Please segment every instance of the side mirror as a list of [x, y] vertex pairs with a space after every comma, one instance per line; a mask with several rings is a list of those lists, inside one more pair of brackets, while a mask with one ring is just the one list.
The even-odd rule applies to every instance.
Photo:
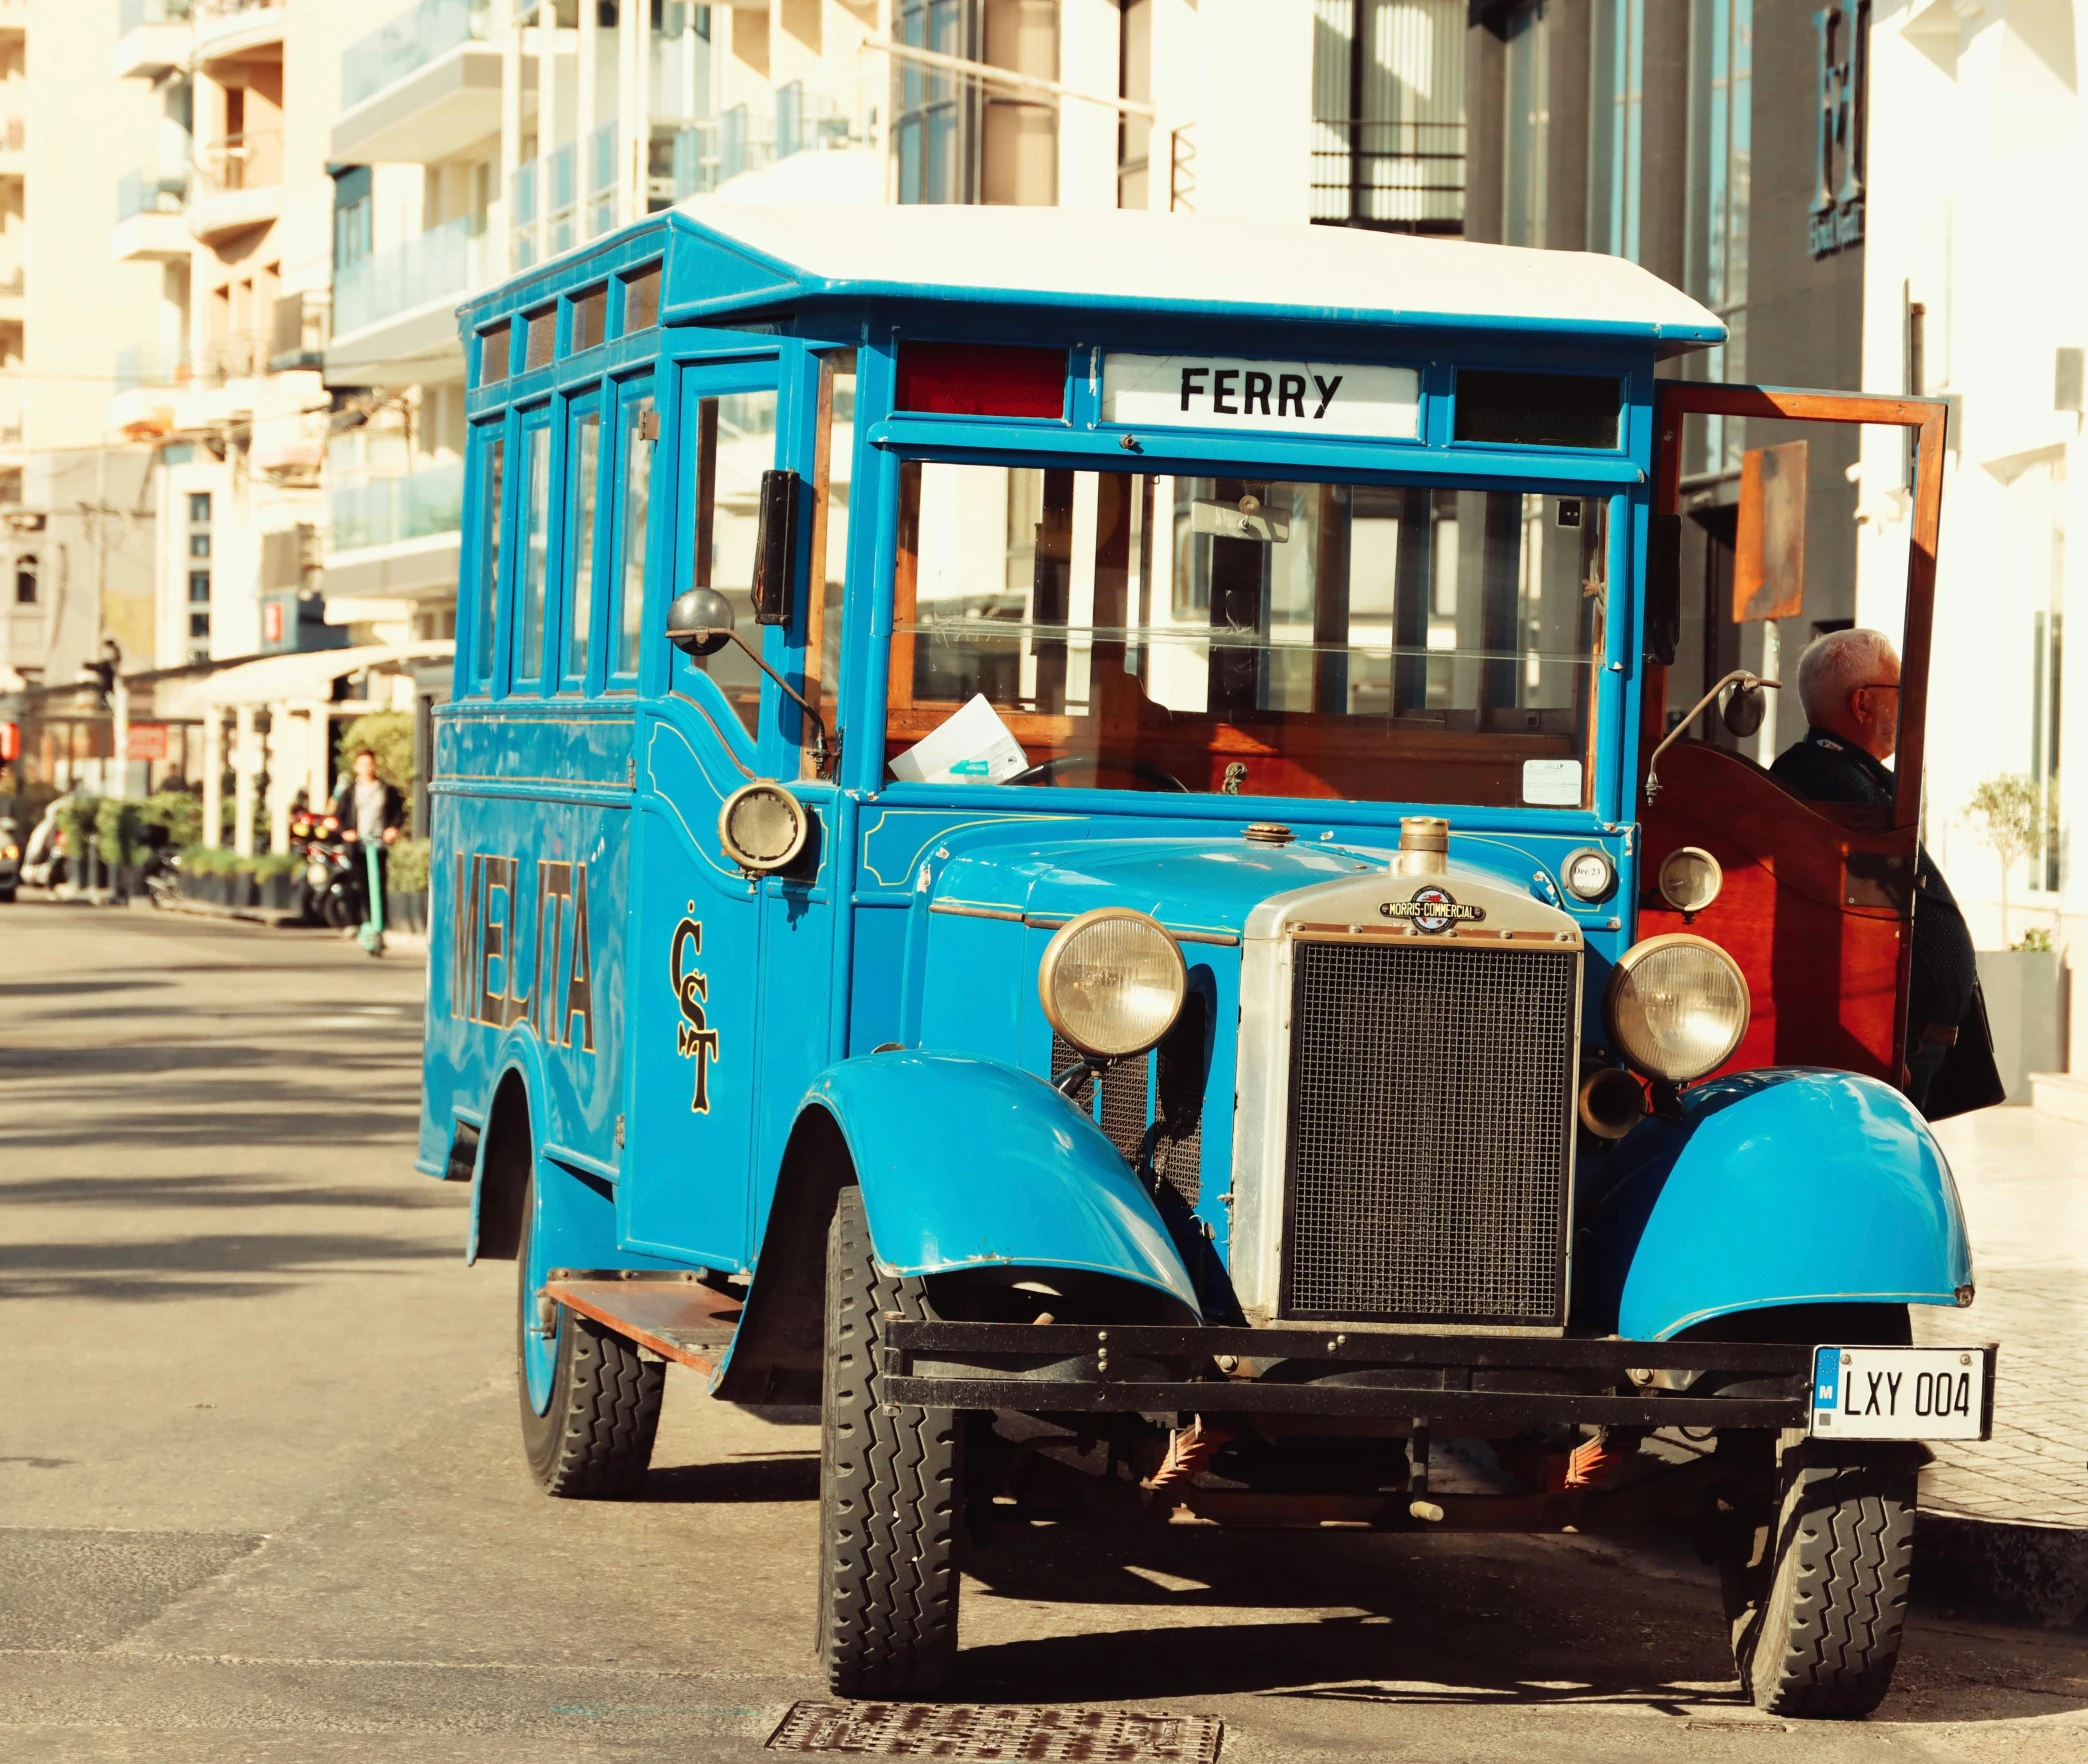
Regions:
[[767, 470], [762, 475], [752, 597], [758, 625], [787, 625], [793, 597], [792, 592], [804, 480], [793, 470]]
[[1736, 737], [1745, 738], [1753, 735], [1762, 727], [1766, 712], [1766, 696], [1761, 684], [1742, 684], [1736, 687], [1727, 698], [1720, 715], [1727, 730]]
[[723, 594], [707, 587], [694, 587], [677, 596], [669, 608], [666, 634], [671, 643], [693, 656], [706, 657], [719, 651], [730, 641], [735, 622], [734, 610]]

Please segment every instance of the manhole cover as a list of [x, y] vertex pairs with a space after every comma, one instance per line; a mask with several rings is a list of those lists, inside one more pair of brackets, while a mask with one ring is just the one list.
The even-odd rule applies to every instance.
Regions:
[[1086, 1709], [880, 1703], [843, 1704], [802, 1702], [793, 1707], [767, 1744], [771, 1750], [981, 1760], [1125, 1762], [1178, 1761], [1182, 1764], [1216, 1764], [1222, 1738], [1222, 1723], [1214, 1718]]

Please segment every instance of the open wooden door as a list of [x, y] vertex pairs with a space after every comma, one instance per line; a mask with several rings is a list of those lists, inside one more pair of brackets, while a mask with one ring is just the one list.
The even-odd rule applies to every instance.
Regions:
[[[1903, 661], [1895, 804], [1889, 810], [1806, 802], [1781, 787], [1755, 759], [1703, 740], [1677, 739], [1658, 759], [1658, 786], [1644, 807], [1640, 937], [1688, 929], [1721, 944], [1742, 964], [1755, 998], [1751, 1028], [1725, 1070], [1808, 1063], [1862, 1072], [1897, 1083], [1902, 1071], [1946, 407], [1936, 401], [1663, 380], [1658, 411], [1653, 563], [1647, 574], [1647, 678], [1641, 730], [1640, 772], [1669, 731], [1667, 687], [1679, 625], [1679, 558], [1685, 419], [1693, 415], [1773, 420], [1777, 437], [1790, 437], [1792, 424], [1891, 426], [1914, 432], [1905, 628], [1895, 635]], [[1778, 584], [1803, 579], [1788, 553], [1804, 544], [1802, 501], [1793, 526], [1776, 508], [1777, 485], [1804, 471], [1804, 440], [1785, 440], [1747, 454], [1732, 522], [1731, 605], [1734, 619], [1797, 611]], [[1724, 888], [1706, 909], [1686, 916], [1669, 905], [1657, 886], [1663, 862], [1684, 845], [1708, 850], [1724, 870]], [[1796, 650], [1778, 665], [1786, 696], [1796, 699]]]

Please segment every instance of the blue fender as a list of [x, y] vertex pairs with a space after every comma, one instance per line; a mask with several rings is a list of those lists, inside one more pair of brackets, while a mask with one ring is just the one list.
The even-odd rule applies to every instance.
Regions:
[[877, 1260], [896, 1274], [916, 1276], [995, 1264], [1074, 1269], [1116, 1276], [1165, 1292], [1201, 1316], [1195, 1287], [1150, 1196], [1109, 1139], [1078, 1107], [1037, 1076], [997, 1062], [962, 1056], [898, 1051], [855, 1058], [830, 1067], [817, 1078], [801, 1108], [823, 1107], [840, 1127], [853, 1161]]
[[1614, 1297], [1616, 1332], [1629, 1339], [1663, 1340], [1711, 1318], [1765, 1307], [1815, 1303], [1956, 1304], [1973, 1279], [1961, 1206], [1947, 1162], [1924, 1120], [1900, 1092], [1872, 1078], [1844, 1072], [1795, 1068], [1748, 1072], [1686, 1091], [1680, 1121], [1647, 1120], [1613, 1154], [1614, 1182], [1585, 1219], [1590, 1289]]

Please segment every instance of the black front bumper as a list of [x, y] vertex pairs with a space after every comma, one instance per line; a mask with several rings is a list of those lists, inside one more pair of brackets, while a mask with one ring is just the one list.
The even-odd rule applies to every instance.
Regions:
[[[1558, 1424], [1782, 1429], [1807, 1426], [1812, 1348], [1802, 1344], [1423, 1334], [1289, 1324], [1264, 1328], [992, 1323], [911, 1320], [889, 1312], [882, 1321], [884, 1402], [941, 1409], [1071, 1412], [1304, 1415], [1415, 1422], [1447, 1434], [1498, 1434]], [[1646, 1373], [1685, 1371], [1699, 1374], [1687, 1393], [1647, 1388]]]

